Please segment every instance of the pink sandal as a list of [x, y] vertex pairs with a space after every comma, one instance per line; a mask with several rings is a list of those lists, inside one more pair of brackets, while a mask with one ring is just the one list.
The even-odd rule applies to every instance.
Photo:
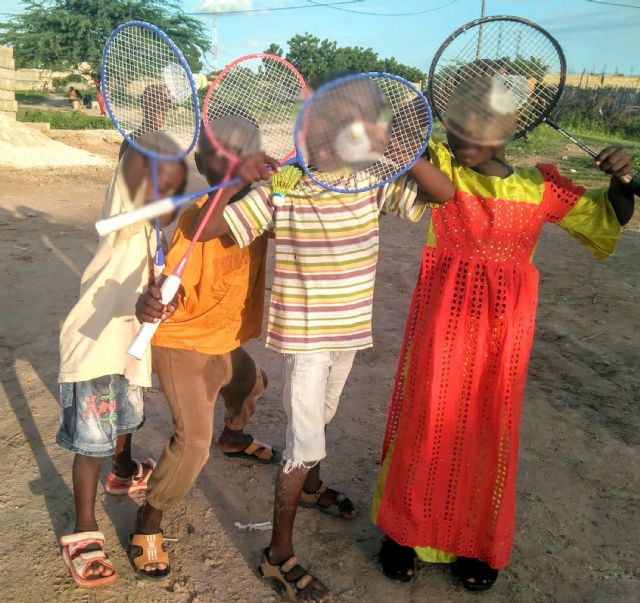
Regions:
[[105, 486], [105, 490], [108, 494], [115, 495], [129, 495], [146, 490], [148, 485], [148, 481], [156, 465], [155, 459], [147, 458], [140, 461], [132, 459], [136, 463], [137, 469], [130, 478], [122, 478], [118, 476], [111, 470], [106, 479]]
[[[113, 583], [117, 578], [114, 568], [103, 549], [105, 539], [103, 533], [98, 531], [74, 533], [61, 537], [59, 541], [63, 558], [75, 582], [82, 587], [94, 587]], [[110, 569], [113, 573], [107, 576], [87, 576], [88, 569], [96, 563], [106, 569]]]

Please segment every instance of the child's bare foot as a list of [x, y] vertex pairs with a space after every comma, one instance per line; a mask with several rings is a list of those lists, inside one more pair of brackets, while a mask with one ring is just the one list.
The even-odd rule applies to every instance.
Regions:
[[242, 458], [270, 464], [279, 464], [282, 459], [282, 453], [268, 445], [263, 444], [250, 435], [241, 430], [236, 431], [225, 427], [218, 441], [218, 446], [226, 456], [234, 458]]

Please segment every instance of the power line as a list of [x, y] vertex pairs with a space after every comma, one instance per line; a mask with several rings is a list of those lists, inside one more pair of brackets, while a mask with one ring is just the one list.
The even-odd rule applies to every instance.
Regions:
[[374, 16], [397, 17], [419, 15], [434, 12], [445, 8], [453, 4], [457, 3], [458, 0], [451, 0], [445, 4], [425, 10], [400, 13], [381, 13], [365, 11], [359, 11], [351, 9], [341, 8], [332, 4], [325, 4], [312, 0], [306, 0], [312, 5], [318, 7], [325, 7], [344, 12], [361, 15]]
[[288, 10], [309, 8], [324, 7], [332, 8], [338, 6], [338, 5], [360, 3], [365, 0], [344, 0], [340, 2], [333, 2], [325, 4], [316, 4], [316, 3], [291, 6], [273, 7], [268, 7], [257, 9], [248, 9], [225, 11], [202, 11], [185, 13], [189, 15], [224, 15], [241, 14], [267, 12]]
[[610, 2], [601, 0], [586, 0], [587, 2], [599, 4], [606, 5], [629, 8], [640, 9], [640, 5], [632, 5], [614, 2]]

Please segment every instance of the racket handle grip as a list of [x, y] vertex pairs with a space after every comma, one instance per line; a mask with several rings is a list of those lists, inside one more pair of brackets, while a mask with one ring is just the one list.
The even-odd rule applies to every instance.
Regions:
[[105, 219], [100, 220], [95, 223], [96, 230], [100, 236], [104, 236], [142, 221], [155, 219], [174, 210], [175, 206], [172, 198], [167, 198], [143, 206], [129, 212], [115, 215]]
[[[152, 339], [160, 324], [160, 322], [155, 323], [143, 322], [136, 335], [129, 346], [127, 354], [139, 360], [141, 360], [149, 346]], [[166, 305], [173, 300], [179, 289], [181, 282], [180, 277], [172, 274], [164, 280], [161, 289], [161, 302]]]

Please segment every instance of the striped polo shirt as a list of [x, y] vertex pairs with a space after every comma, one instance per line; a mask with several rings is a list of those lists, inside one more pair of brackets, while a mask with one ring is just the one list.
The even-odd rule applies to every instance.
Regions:
[[267, 339], [267, 347], [282, 353], [289, 353], [363, 349], [372, 346], [372, 303], [379, 244], [379, 216], [381, 212], [404, 217], [414, 221], [419, 220], [427, 206], [426, 200], [418, 196], [417, 184], [407, 175], [372, 191], [348, 194], [340, 194], [324, 189], [305, 176], [287, 196], [285, 206], [273, 207], [269, 186], [255, 187], [247, 196], [226, 208], [224, 217], [237, 244], [243, 248], [266, 231], [275, 230], [276, 250]]

